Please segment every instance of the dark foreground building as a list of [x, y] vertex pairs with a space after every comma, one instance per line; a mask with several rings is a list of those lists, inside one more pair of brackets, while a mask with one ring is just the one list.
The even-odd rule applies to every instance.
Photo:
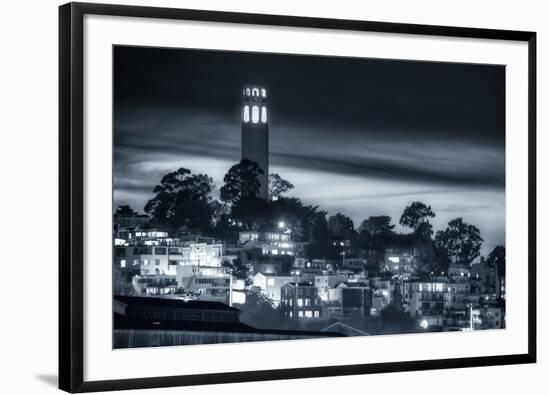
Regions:
[[114, 348], [124, 348], [202, 344], [282, 340], [315, 338], [326, 337], [343, 337], [343, 333], [327, 332], [272, 330], [256, 329], [239, 321], [239, 310], [219, 302], [191, 301], [186, 302], [182, 300], [146, 297], [115, 296], [114, 305]]

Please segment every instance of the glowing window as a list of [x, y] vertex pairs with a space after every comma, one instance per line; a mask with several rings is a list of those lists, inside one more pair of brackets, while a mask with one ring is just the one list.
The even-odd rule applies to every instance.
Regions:
[[267, 110], [265, 106], [262, 107], [261, 116], [261, 122], [265, 124], [266, 122], [267, 124]]
[[258, 123], [259, 119], [259, 107], [257, 106], [253, 106], [252, 109], [252, 123]]
[[261, 96], [265, 98], [266, 96], [266, 89], [262, 88], [261, 91]]
[[246, 96], [250, 96], [250, 89], [248, 88], [246, 88]]
[[243, 111], [243, 120], [246, 124], [247, 123], [250, 121], [250, 115], [249, 106], [247, 105], [245, 105]]
[[252, 91], [252, 96], [259, 96], [259, 89], [257, 88], [253, 88]]
[[267, 281], [267, 285], [272, 286], [276, 285], [275, 284], [275, 280], [273, 278], [269, 278]]

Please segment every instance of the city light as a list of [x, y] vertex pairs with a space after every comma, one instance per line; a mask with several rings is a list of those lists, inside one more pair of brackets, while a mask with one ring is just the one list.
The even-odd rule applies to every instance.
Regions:
[[285, 227], [285, 223], [284, 221], [280, 221], [278, 224], [279, 229], [283, 229]]
[[420, 322], [420, 327], [424, 329], [427, 329], [429, 325], [428, 321], [426, 319], [422, 319]]

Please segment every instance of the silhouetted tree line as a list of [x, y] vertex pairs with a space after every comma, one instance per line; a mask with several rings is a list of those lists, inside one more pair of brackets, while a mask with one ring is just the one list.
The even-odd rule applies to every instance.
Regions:
[[[364, 257], [373, 270], [383, 262], [385, 248], [415, 248], [419, 252], [415, 269], [420, 276], [447, 271], [451, 263], [469, 265], [479, 256], [483, 239], [478, 228], [457, 218], [449, 222], [446, 229], [435, 232], [430, 221], [436, 216], [431, 207], [421, 202], [414, 202], [405, 208], [398, 224], [410, 229], [410, 233], [397, 233], [390, 216], [369, 216], [356, 228], [351, 218], [341, 213], [329, 216], [317, 206], [306, 205], [298, 198], [284, 195], [295, 186], [276, 174], [269, 174], [269, 188], [272, 199], [267, 201], [258, 197], [260, 186], [258, 176], [264, 173], [257, 163], [244, 159], [231, 167], [225, 175], [218, 196], [214, 196], [215, 187], [212, 178], [205, 174], [194, 174], [189, 169], [181, 168], [165, 175], [153, 189], [154, 197], [147, 202], [144, 208], [150, 219], [150, 226], [164, 226], [200, 232], [204, 235], [230, 241], [236, 241], [240, 230], [274, 230], [281, 221], [291, 230], [295, 241], [307, 243], [307, 258], [339, 259], [344, 249], [351, 251], [350, 257]], [[487, 259], [500, 273], [504, 273], [505, 251], [503, 246], [497, 246]], [[136, 213], [128, 206], [120, 206], [114, 215]], [[349, 245], [341, 246], [338, 240], [349, 240]]]

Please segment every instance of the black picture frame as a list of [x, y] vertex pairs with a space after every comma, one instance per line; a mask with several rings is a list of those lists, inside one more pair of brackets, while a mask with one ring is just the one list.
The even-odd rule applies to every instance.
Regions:
[[[425, 370], [530, 363], [536, 362], [536, 33], [532, 32], [362, 21], [195, 10], [81, 3], [69, 3], [59, 7], [59, 388], [69, 392], [84, 392], [255, 381], [306, 378], [314, 377]], [[470, 38], [520, 41], [528, 43], [528, 189], [528, 229], [529, 233], [528, 252], [528, 353], [522, 354], [367, 364], [207, 374], [200, 374], [99, 381], [83, 381], [83, 287], [84, 283], [83, 262], [83, 233], [84, 229], [83, 210], [83, 154], [84, 150], [83, 117], [83, 19], [86, 14], [252, 24], [288, 27], [298, 27]]]

